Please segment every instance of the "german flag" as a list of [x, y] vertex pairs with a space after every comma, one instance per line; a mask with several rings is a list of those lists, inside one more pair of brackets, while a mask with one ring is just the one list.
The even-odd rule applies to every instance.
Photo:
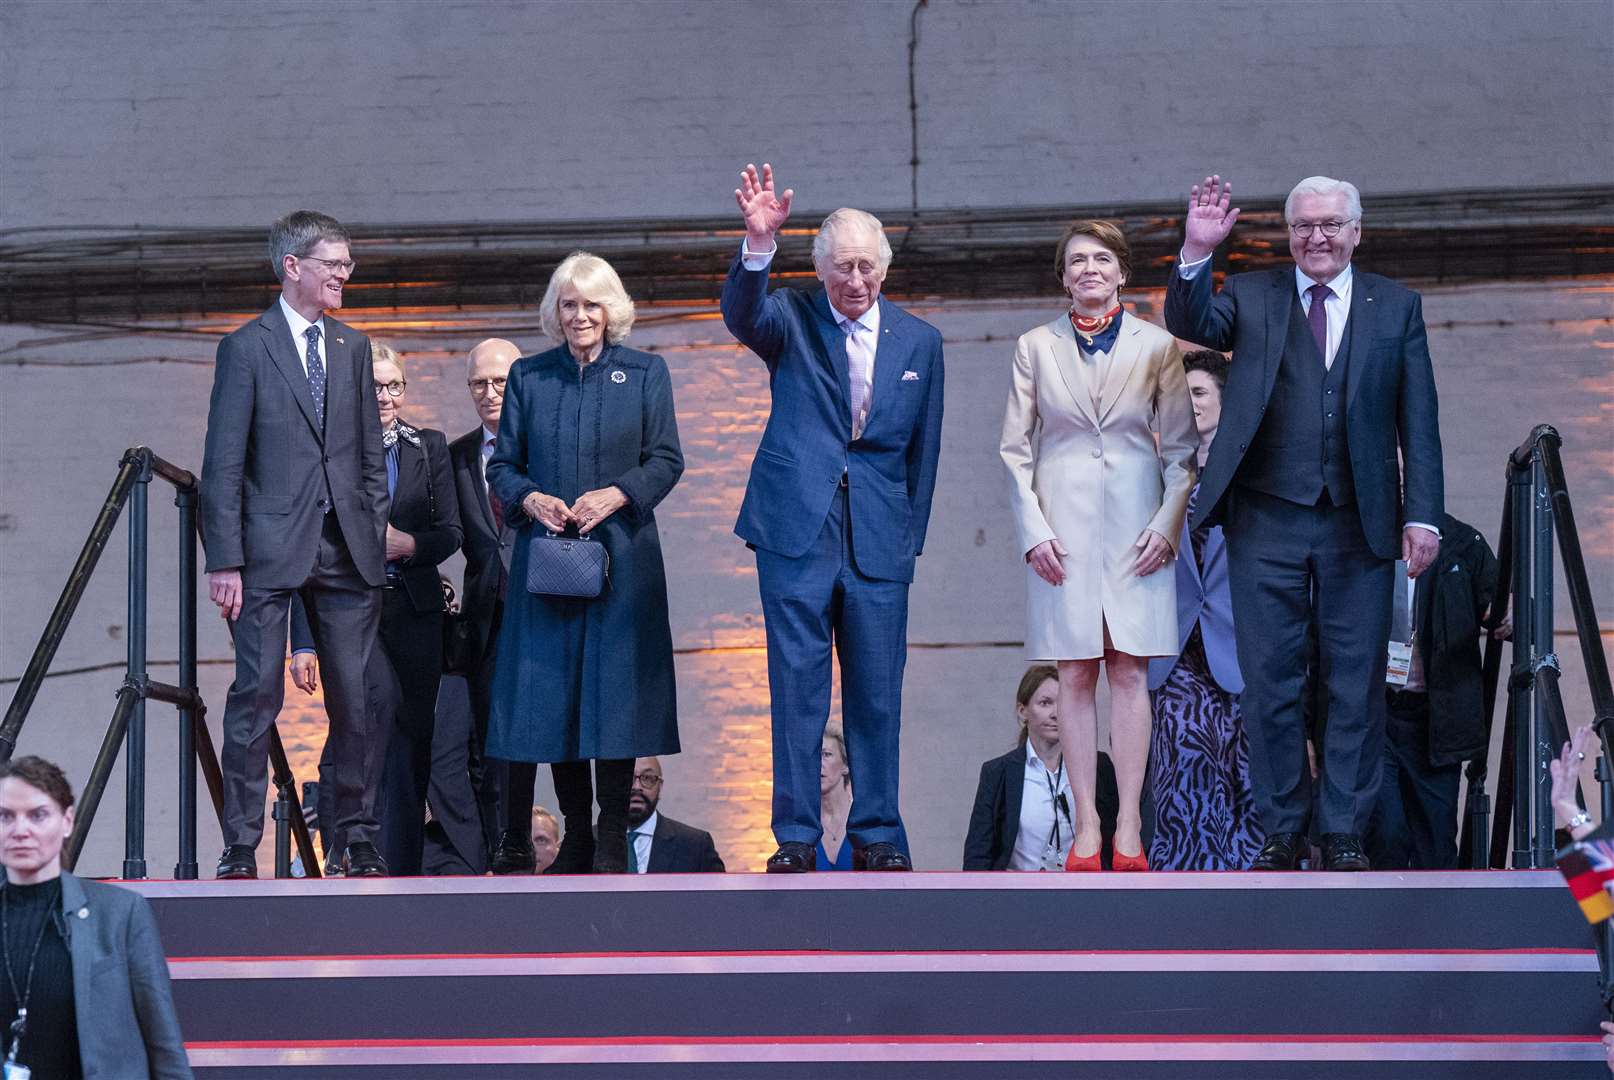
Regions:
[[1556, 863], [1587, 920], [1594, 925], [1614, 916], [1614, 895], [1610, 892], [1614, 878], [1614, 823], [1604, 823], [1581, 840], [1573, 842], [1557, 853]]

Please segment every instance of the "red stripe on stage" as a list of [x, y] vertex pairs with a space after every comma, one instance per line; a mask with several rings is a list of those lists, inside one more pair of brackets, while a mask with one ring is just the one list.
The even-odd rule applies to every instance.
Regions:
[[310, 954], [176, 956], [167, 958], [170, 964], [210, 962], [248, 963], [253, 962], [463, 960], [725, 958], [890, 956], [899, 955], [950, 956], [1121, 956], [1144, 955], [1156, 957], [1241, 955], [1254, 956], [1389, 956], [1412, 955], [1451, 956], [1581, 956], [1593, 954], [1595, 949], [1540, 948], [1480, 949], [1245, 949], [1023, 950], [946, 950], [922, 949], [862, 950], [769, 950], [639, 951], [526, 953]]
[[898, 1045], [1041, 1044], [1104, 1044], [1161, 1042], [1177, 1044], [1387, 1044], [1408, 1045], [1445, 1043], [1515, 1045], [1600, 1042], [1598, 1035], [1472, 1034], [1419, 1035], [1415, 1034], [1215, 1035], [1203, 1034], [1088, 1034], [976, 1035], [720, 1036], [643, 1036], [584, 1038], [556, 1037], [460, 1039], [376, 1039], [186, 1042], [187, 1050], [257, 1050], [432, 1048], [641, 1046]]

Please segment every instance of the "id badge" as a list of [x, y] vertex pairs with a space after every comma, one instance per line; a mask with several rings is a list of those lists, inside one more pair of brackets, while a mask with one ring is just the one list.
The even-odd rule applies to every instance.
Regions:
[[12, 1060], [5, 1060], [3, 1064], [3, 1080], [30, 1080], [32, 1071], [29, 1067]]
[[1412, 657], [1412, 642], [1389, 641], [1388, 648], [1386, 682], [1391, 686], [1405, 687], [1408, 681]]

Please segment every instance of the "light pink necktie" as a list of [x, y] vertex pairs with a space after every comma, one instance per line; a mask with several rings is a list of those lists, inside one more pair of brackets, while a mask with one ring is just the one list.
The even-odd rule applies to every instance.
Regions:
[[849, 366], [850, 402], [852, 418], [853, 439], [860, 438], [867, 418], [867, 404], [866, 391], [872, 369], [873, 351], [866, 340], [868, 329], [856, 320], [847, 320], [843, 325], [846, 335], [846, 344]]

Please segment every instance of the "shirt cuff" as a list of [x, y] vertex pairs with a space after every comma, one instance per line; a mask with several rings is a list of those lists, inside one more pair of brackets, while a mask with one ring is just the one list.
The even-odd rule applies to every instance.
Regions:
[[742, 241], [742, 263], [745, 269], [752, 271], [757, 271], [767, 269], [777, 251], [776, 243], [769, 251], [761, 253], [754, 253], [749, 250], [746, 241]]
[[302, 654], [316, 654], [316, 649], [307, 647], [302, 648], [296, 648], [291, 651], [291, 655], [294, 656]]
[[1435, 526], [1427, 523], [1414, 521], [1406, 521], [1405, 526], [1409, 528], [1419, 528], [1433, 533], [1437, 538], [1441, 538], [1441, 531]]
[[1210, 262], [1212, 256], [1206, 256], [1196, 261], [1190, 263], [1182, 261], [1181, 255], [1179, 251], [1179, 260], [1175, 271], [1184, 281], [1191, 281], [1196, 277], [1200, 269]]

